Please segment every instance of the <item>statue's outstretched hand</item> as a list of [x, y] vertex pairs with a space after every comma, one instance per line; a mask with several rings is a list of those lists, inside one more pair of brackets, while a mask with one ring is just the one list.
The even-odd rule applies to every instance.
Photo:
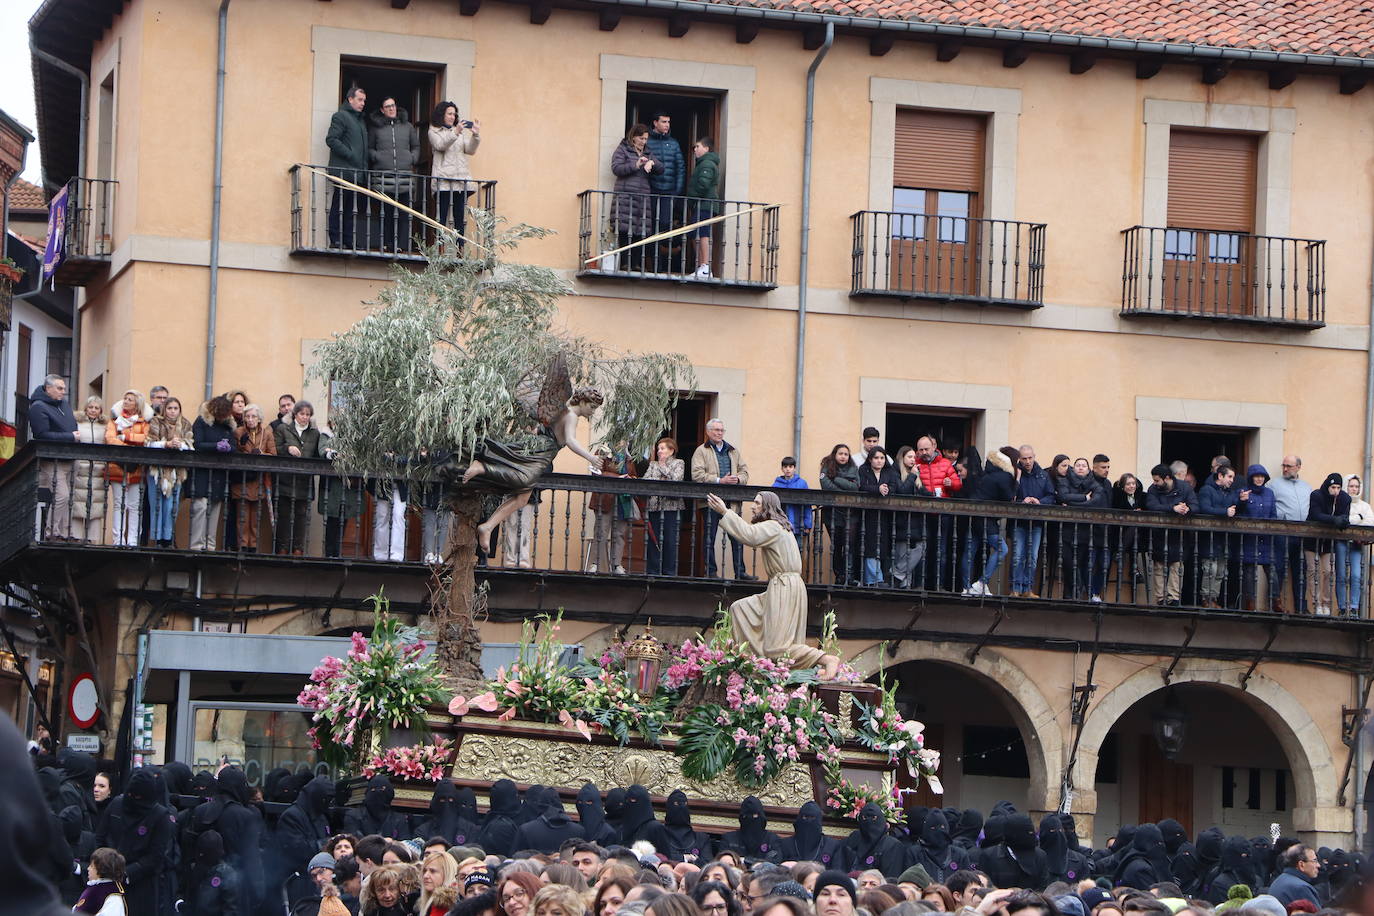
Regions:
[[707, 498], [707, 504], [710, 509], [719, 514], [723, 514], [727, 511], [727, 507], [724, 501], [716, 494], [710, 494]]

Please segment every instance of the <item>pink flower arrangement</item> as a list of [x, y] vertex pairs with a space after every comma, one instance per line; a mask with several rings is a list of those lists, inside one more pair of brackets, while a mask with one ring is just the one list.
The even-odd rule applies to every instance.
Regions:
[[370, 778], [380, 772], [405, 780], [437, 782], [444, 777], [444, 768], [450, 761], [453, 755], [453, 744], [446, 739], [438, 739], [431, 744], [387, 749], [384, 753], [374, 755], [363, 769], [363, 777]]

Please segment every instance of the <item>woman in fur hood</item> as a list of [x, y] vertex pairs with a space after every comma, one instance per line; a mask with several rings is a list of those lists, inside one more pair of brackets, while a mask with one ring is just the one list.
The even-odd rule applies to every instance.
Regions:
[[[148, 472], [150, 480], [148, 489], [150, 513], [149, 539], [162, 547], [172, 547], [182, 488], [188, 472], [184, 467], [149, 467]], [[177, 451], [193, 449], [193, 431], [191, 421], [186, 418], [179, 398], [169, 396], [163, 404], [162, 413], [150, 420], [147, 447]]]

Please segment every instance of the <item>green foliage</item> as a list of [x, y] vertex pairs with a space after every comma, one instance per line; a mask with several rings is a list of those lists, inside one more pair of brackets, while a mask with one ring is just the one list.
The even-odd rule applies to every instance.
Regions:
[[681, 758], [681, 769], [684, 776], [697, 781], [709, 781], [724, 772], [734, 759], [737, 743], [729, 730], [716, 722], [721, 710], [718, 706], [711, 705], [695, 708], [683, 722], [680, 729], [676, 752]]
[[[467, 457], [483, 437], [509, 439], [531, 428], [530, 395], [536, 395], [554, 358], [560, 355], [575, 387], [598, 386], [606, 400], [595, 426], [601, 443], [628, 442], [632, 453], [646, 452], [662, 429], [680, 391], [693, 389], [695, 382], [689, 363], [680, 354], [622, 353], [568, 331], [558, 323], [558, 301], [571, 291], [553, 269], [502, 259], [526, 240], [546, 237], [548, 231], [525, 225], [509, 227], [486, 211], [472, 211], [468, 234], [479, 243], [463, 250], [481, 257], [460, 256], [452, 248], [427, 250], [428, 264], [420, 271], [397, 266], [368, 315], [318, 348], [314, 376], [333, 382], [336, 398], [330, 417], [342, 468], [365, 473], [387, 468], [395, 456], [447, 450]], [[423, 475], [424, 464], [410, 470]]]

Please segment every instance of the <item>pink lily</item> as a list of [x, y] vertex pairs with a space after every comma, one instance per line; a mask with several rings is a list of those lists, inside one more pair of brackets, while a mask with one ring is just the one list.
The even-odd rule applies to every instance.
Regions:
[[456, 717], [461, 717], [467, 714], [470, 710], [470, 706], [469, 701], [459, 694], [453, 698], [448, 707], [450, 714]]
[[498, 720], [503, 721], [508, 721], [514, 718], [517, 712], [516, 707], [510, 707], [503, 712], [498, 716]]
[[471, 699], [468, 704], [472, 707], [485, 712], [495, 712], [499, 707], [499, 702], [496, 698], [493, 692], [489, 691]]

